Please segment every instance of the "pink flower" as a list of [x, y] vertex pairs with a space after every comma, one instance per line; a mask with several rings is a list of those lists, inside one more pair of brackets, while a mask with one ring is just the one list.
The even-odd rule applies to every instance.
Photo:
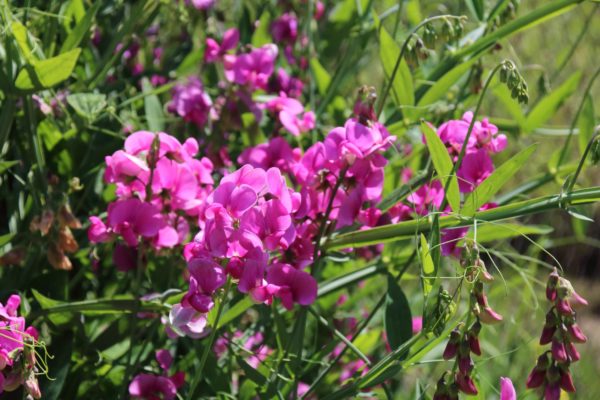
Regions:
[[107, 222], [112, 231], [122, 236], [129, 246], [136, 246], [138, 242], [138, 237], [141, 236], [148, 238], [155, 236], [165, 226], [165, 222], [158, 209], [149, 203], [145, 203], [137, 199], [132, 198], [111, 203], [108, 208], [108, 215]]
[[309, 131], [315, 127], [315, 117], [313, 112], [304, 112], [304, 108], [298, 100], [286, 97], [286, 96], [283, 92], [281, 96], [269, 101], [265, 105], [266, 109], [278, 115], [279, 120], [285, 129], [295, 136], [298, 136], [302, 133]]
[[272, 22], [271, 27], [271, 33], [275, 42], [295, 43], [298, 35], [298, 22], [297, 18], [293, 15], [289, 13], [284, 13], [283, 15]]
[[459, 186], [461, 193], [470, 193], [483, 182], [486, 178], [490, 176], [494, 169], [493, 163], [487, 152], [482, 149], [480, 149], [465, 155], [463, 159], [460, 167], [457, 172]]
[[191, 5], [198, 10], [207, 10], [211, 8], [215, 5], [216, 1], [217, 0], [187, 0], [185, 1], [187, 5]]
[[228, 51], [236, 48], [238, 44], [239, 40], [239, 31], [235, 28], [231, 28], [226, 31], [223, 35], [222, 41], [220, 45], [217, 41], [211, 38], [206, 38], [206, 45], [205, 49], [204, 58], [205, 62], [210, 63], [214, 62], [221, 59]]
[[316, 298], [317, 292], [317, 284], [314, 278], [309, 274], [303, 271], [298, 270], [287, 264], [281, 264], [277, 263], [270, 266], [267, 272], [266, 282], [276, 287], [275, 296], [281, 299], [283, 305], [289, 310], [293, 309], [293, 304], [297, 303], [301, 305], [309, 305], [313, 303]]
[[173, 400], [177, 395], [177, 389], [184, 385], [186, 375], [182, 372], [178, 372], [171, 376], [166, 375], [172, 363], [173, 359], [171, 354], [165, 349], [156, 351], [155, 355], [160, 367], [164, 372], [164, 375], [158, 375], [142, 373], [135, 376], [129, 386], [129, 394], [135, 399], [154, 400], [160, 398], [166, 400]]
[[443, 200], [444, 194], [443, 188], [440, 182], [436, 180], [431, 183], [422, 186], [407, 197], [408, 202], [413, 204], [415, 212], [420, 215], [427, 215], [431, 209], [439, 209]]
[[209, 332], [206, 328], [207, 322], [206, 314], [197, 311], [192, 307], [185, 307], [180, 304], [175, 304], [171, 309], [168, 320], [167, 333], [170, 337], [175, 338], [179, 336], [187, 336], [196, 339], [206, 336]]
[[516, 400], [517, 398], [515, 389], [512, 382], [509, 378], [501, 377], [500, 380], [501, 387], [500, 394], [500, 400]]
[[285, 93], [289, 97], [298, 98], [302, 95], [304, 84], [300, 79], [291, 76], [282, 68], [278, 68], [277, 72], [269, 82], [268, 87], [269, 92], [278, 94]]
[[239, 164], [249, 164], [257, 168], [268, 169], [272, 167], [278, 168], [283, 172], [290, 172], [291, 168], [295, 161], [298, 161], [299, 156], [297, 151], [293, 150], [286, 140], [281, 137], [275, 137], [267, 143], [260, 144], [256, 146], [247, 148], [241, 153], [237, 160]]
[[257, 89], [266, 89], [267, 83], [274, 69], [274, 65], [278, 52], [277, 47], [273, 44], [268, 44], [258, 48], [253, 48], [250, 52], [236, 56], [230, 55], [225, 55], [225, 77], [231, 82], [241, 85], [247, 86], [252, 90]]
[[183, 118], [186, 122], [193, 122], [200, 130], [205, 126], [210, 117], [214, 116], [213, 105], [210, 96], [204, 91], [203, 86], [199, 79], [191, 76], [186, 83], [175, 86], [172, 92], [172, 100], [168, 105], [168, 111], [178, 115]]

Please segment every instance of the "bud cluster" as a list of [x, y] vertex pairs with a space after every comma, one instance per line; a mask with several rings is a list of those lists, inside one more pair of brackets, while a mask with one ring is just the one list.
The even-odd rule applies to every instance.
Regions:
[[466, 22], [466, 16], [457, 17], [453, 16], [441, 18], [441, 27], [435, 25], [439, 25], [439, 21], [431, 21], [423, 25], [423, 30], [422, 37], [414, 35], [414, 41], [407, 46], [407, 62], [411, 65], [417, 65], [420, 60], [424, 60], [428, 58], [432, 48], [441, 43], [446, 43], [451, 42], [460, 38], [464, 31], [464, 26]]
[[458, 391], [470, 395], [476, 395], [478, 391], [472, 377], [474, 363], [471, 354], [482, 355], [479, 338], [483, 323], [491, 324], [502, 321], [502, 316], [493, 310], [488, 303], [484, 290], [484, 282], [490, 282], [494, 279], [489, 273], [479, 255], [479, 251], [476, 245], [468, 243], [464, 248], [461, 257], [461, 266], [465, 269], [464, 274], [466, 281], [472, 284], [470, 303], [471, 314], [468, 321], [475, 317], [474, 323], [461, 324], [451, 332], [450, 337], [443, 354], [445, 360], [455, 359], [455, 363], [451, 382], [446, 379], [446, 374], [440, 379], [433, 400], [449, 400], [458, 399]]
[[551, 350], [545, 352], [539, 356], [536, 365], [531, 372], [526, 382], [527, 388], [540, 388], [544, 393], [545, 400], [559, 400], [561, 389], [571, 393], [576, 391], [569, 371], [570, 365], [580, 359], [580, 355], [574, 344], [587, 342], [587, 339], [576, 322], [576, 314], [571, 307], [587, 305], [587, 301], [575, 292], [570, 282], [559, 275], [556, 269], [549, 276], [546, 289], [546, 298], [554, 304], [547, 315], [540, 339], [540, 345], [551, 344]]
[[500, 70], [500, 81], [506, 84], [511, 92], [511, 97], [522, 104], [527, 104], [529, 99], [527, 83], [516, 67], [511, 61], [505, 59]]
[[71, 229], [81, 229], [81, 223], [73, 214], [68, 204], [64, 203], [60, 207], [56, 213], [48, 206], [41, 214], [33, 217], [30, 223], [30, 230], [33, 232], [38, 232], [44, 237], [48, 236], [47, 258], [49, 262], [54, 268], [62, 270], [72, 270], [72, 263], [66, 254], [73, 254], [79, 249], [79, 245], [73, 235]]

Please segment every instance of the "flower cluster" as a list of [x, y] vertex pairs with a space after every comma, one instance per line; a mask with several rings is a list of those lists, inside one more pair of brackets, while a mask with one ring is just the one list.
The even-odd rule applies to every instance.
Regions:
[[41, 398], [36, 373], [36, 358], [34, 348], [39, 336], [37, 330], [31, 326], [26, 328], [25, 318], [18, 315], [18, 311], [21, 301], [20, 295], [11, 295], [3, 306], [0, 302], [0, 393], [14, 391], [23, 384], [28, 395], [36, 399]]
[[[445, 145], [452, 160], [456, 163], [464, 143], [465, 145], [465, 153], [457, 172], [460, 193], [468, 194], [481, 184], [494, 170], [494, 165], [490, 155], [503, 151], [507, 144], [506, 136], [498, 132], [498, 128], [486, 119], [473, 122], [473, 112], [466, 112], [460, 120], [451, 120], [444, 123], [437, 129], [437, 134]], [[388, 211], [391, 222], [411, 219], [413, 214], [420, 216], [428, 215], [432, 211], [439, 210], [444, 202], [445, 193], [442, 184], [437, 179], [419, 187], [408, 196], [405, 203], [398, 203]], [[456, 244], [468, 233], [468, 228], [442, 229], [442, 252], [444, 256], [453, 255], [459, 257], [460, 249]], [[481, 206], [482, 210], [496, 207], [492, 202]], [[471, 123], [473, 123], [472, 131], [465, 143]], [[448, 205], [442, 212], [447, 213], [451, 211]], [[412, 171], [408, 170], [402, 174], [412, 175]]]
[[213, 165], [207, 158], [197, 159], [198, 144], [195, 139], [189, 138], [182, 145], [176, 138], [165, 133], [154, 133], [146, 131], [138, 131], [126, 138], [124, 148], [105, 158], [106, 166], [104, 177], [105, 181], [116, 185], [117, 200], [109, 204], [106, 221], [96, 216], [91, 216], [88, 237], [92, 243], [108, 242], [116, 238], [122, 239], [115, 252], [115, 263], [121, 268], [126, 270], [132, 267], [128, 261], [142, 239], [156, 249], [169, 248], [185, 243], [190, 230], [190, 224], [195, 227], [198, 215], [202, 212], [206, 198], [212, 189], [213, 181], [212, 175]]
[[527, 379], [527, 388], [539, 388], [543, 391], [545, 400], [556, 400], [560, 398], [561, 389], [567, 392], [575, 392], [575, 388], [569, 371], [570, 365], [580, 359], [580, 355], [576, 348], [574, 343], [585, 343], [587, 339], [576, 322], [576, 314], [572, 307], [586, 306], [588, 302], [576, 292], [567, 278], [561, 277], [555, 269], [549, 276], [546, 289], [546, 297], [553, 305], [546, 316], [546, 321], [540, 339], [540, 345], [551, 344], [551, 350], [540, 355], [535, 366]]
[[[184, 255], [187, 261], [190, 280], [189, 290], [181, 303], [172, 309], [169, 329], [182, 335], [187, 334], [199, 337], [206, 326], [206, 313], [212, 309], [216, 292], [225, 285], [228, 278], [236, 282], [239, 291], [250, 295], [256, 302], [269, 304], [277, 297], [288, 310], [295, 304], [310, 305], [316, 298], [317, 284], [313, 276], [303, 270], [319, 255], [318, 244], [324, 233], [360, 222], [363, 226], [375, 226], [381, 214], [374, 206], [380, 199], [383, 186], [383, 168], [387, 162], [382, 154], [394, 139], [380, 122], [369, 119], [373, 113], [361, 113], [344, 124], [330, 131], [323, 142], [317, 142], [304, 152], [293, 148], [282, 138], [274, 138], [269, 143], [245, 150], [238, 159], [246, 165], [225, 177], [207, 198], [203, 212], [199, 214], [200, 230], [192, 243], [186, 245]], [[287, 181], [295, 183], [296, 189], [289, 187]], [[372, 103], [363, 109], [372, 111]]]
[[168, 376], [168, 371], [172, 365], [173, 357], [168, 350], [162, 349], [156, 351], [155, 356], [159, 366], [163, 373], [159, 375], [147, 373], [140, 373], [134, 377], [129, 386], [129, 393], [132, 399], [141, 400], [152, 400], [157, 399], [172, 400], [177, 397], [177, 390], [185, 384], [185, 372], [178, 371], [172, 375]]
[[435, 400], [458, 398], [458, 391], [470, 395], [475, 395], [479, 392], [472, 378], [474, 364], [470, 353], [480, 356], [482, 354], [479, 340], [479, 336], [482, 328], [482, 323], [489, 324], [500, 322], [503, 318], [489, 306], [483, 287], [483, 282], [491, 282], [493, 278], [486, 269], [484, 263], [480, 258], [476, 245], [466, 245], [461, 263], [465, 270], [464, 274], [466, 281], [472, 284], [470, 306], [471, 304], [470, 317], [476, 318], [473, 323], [462, 324], [451, 332], [450, 337], [443, 354], [445, 360], [455, 359], [456, 368], [457, 372], [450, 379], [446, 379], [446, 372], [437, 385]]

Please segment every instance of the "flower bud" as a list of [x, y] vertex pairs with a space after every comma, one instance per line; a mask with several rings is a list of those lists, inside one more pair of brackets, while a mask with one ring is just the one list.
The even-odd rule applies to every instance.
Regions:
[[565, 347], [566, 347], [567, 354], [568, 354], [572, 362], [578, 361], [581, 357], [574, 344], [570, 342], [568, 342]]
[[556, 269], [549, 275], [546, 287], [546, 296], [549, 301], [554, 301], [556, 298], [557, 294], [556, 289], [558, 282], [559, 276], [557, 271]]
[[560, 385], [561, 388], [567, 392], [575, 392], [576, 390], [573, 382], [572, 377], [568, 370], [561, 370]]
[[560, 362], [564, 362], [568, 361], [568, 357], [566, 348], [562, 340], [557, 339], [559, 338], [554, 337], [552, 341], [551, 351], [554, 359]]
[[587, 340], [587, 338], [580, 328], [576, 323], [571, 324], [567, 325], [567, 330], [569, 337], [569, 339], [577, 343], [585, 343]]
[[560, 400], [560, 385], [557, 383], [554, 383], [547, 385], [545, 390], [544, 393], [544, 400]]
[[443, 353], [443, 357], [445, 360], [449, 360], [453, 358], [456, 354], [458, 350], [460, 338], [460, 334], [458, 330], [454, 329], [450, 334], [450, 338], [445, 349]]
[[471, 395], [475, 395], [479, 393], [472, 379], [469, 375], [458, 373], [456, 376], [455, 381], [457, 385], [459, 390], [466, 394]]

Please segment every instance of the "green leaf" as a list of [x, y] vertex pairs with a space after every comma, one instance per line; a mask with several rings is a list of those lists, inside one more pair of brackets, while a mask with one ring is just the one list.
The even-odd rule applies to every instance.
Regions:
[[[395, 103], [399, 106], [413, 106], [415, 102], [414, 93], [413, 80], [411, 72], [405, 60], [402, 58], [391, 88]], [[380, 28], [380, 57], [386, 77], [389, 80], [394, 70], [398, 58], [400, 54], [400, 50], [398, 46], [382, 25]]]
[[530, 133], [535, 129], [541, 126], [553, 116], [562, 104], [570, 95], [574, 93], [578, 86], [581, 76], [581, 72], [578, 71], [570, 76], [562, 85], [543, 98], [527, 115], [523, 129], [526, 133]]
[[93, 122], [104, 109], [107, 106], [106, 95], [95, 93], [77, 93], [75, 94], [71, 94], [67, 96], [67, 103], [75, 110], [77, 114]]
[[[33, 296], [40, 305], [42, 309], [49, 309], [56, 306], [64, 305], [66, 303], [55, 300], [49, 298], [43, 295], [35, 289], [31, 289]], [[53, 324], [58, 325], [64, 324], [69, 322], [72, 317], [72, 313], [66, 311], [54, 314], [48, 316], [48, 318]]]
[[468, 8], [479, 21], [484, 21], [485, 9], [484, 1], [482, 0], [467, 0], [466, 3]]
[[449, 90], [452, 86], [456, 85], [459, 80], [479, 58], [474, 58], [464, 63], [462, 63], [448, 72], [432, 85], [419, 100], [417, 104], [418, 107], [424, 107], [430, 105], [443, 98], [447, 95]]
[[9, 233], [0, 236], [0, 247], [5, 245], [9, 243], [15, 235], [16, 234]]
[[320, 95], [325, 95], [327, 92], [327, 90], [331, 82], [331, 76], [324, 67], [320, 64], [319, 60], [315, 58], [311, 58], [310, 62], [310, 66], [313, 77], [316, 83], [317, 89]]
[[412, 337], [412, 319], [410, 307], [407, 299], [403, 291], [392, 276], [388, 274], [388, 288], [386, 297], [384, 323], [387, 338], [391, 348], [395, 349]]
[[[426, 144], [429, 150], [434, 167], [441, 182], [444, 188], [448, 187], [446, 197], [453, 211], [457, 212], [460, 208], [460, 195], [458, 183], [456, 176], [452, 175], [453, 163], [445, 146], [437, 134], [429, 124], [425, 122], [421, 122], [421, 127], [424, 133], [426, 140]], [[450, 180], [449, 186], [447, 183], [449, 178]]]
[[431, 291], [433, 287], [435, 279], [436, 274], [436, 270], [428, 244], [425, 236], [421, 233], [420, 240], [421, 245], [420, 252], [422, 266], [423, 280], [423, 289], [424, 295], [426, 298]]
[[15, 82], [15, 86], [22, 91], [33, 91], [50, 88], [69, 78], [75, 66], [81, 51], [80, 47], [59, 55], [45, 60], [37, 61], [34, 64], [25, 66], [19, 73]]
[[270, 29], [271, 16], [268, 11], [264, 11], [261, 16], [258, 22], [258, 26], [254, 32], [251, 39], [251, 44], [255, 47], [259, 47], [272, 42], [272, 38], [270, 33]]
[[99, 9], [103, 1], [96, 0], [96, 3], [88, 10], [83, 18], [79, 21], [75, 27], [69, 34], [65, 40], [61, 48], [60, 53], [64, 53], [77, 47], [81, 42], [89, 33], [91, 28], [94, 21], [95, 16]]
[[19, 164], [19, 161], [15, 160], [11, 160], [13, 161], [0, 161], [0, 173], [2, 173], [4, 172], [13, 166]]
[[142, 89], [144, 94], [147, 94], [144, 98], [144, 105], [145, 113], [149, 130], [155, 132], [162, 132], [164, 129], [164, 121], [165, 119], [162, 106], [158, 97], [156, 94], [150, 94], [153, 88], [148, 79], [144, 78], [142, 81]]
[[348, 286], [377, 274], [387, 271], [387, 267], [381, 263], [375, 264], [360, 268], [322, 283], [319, 286], [318, 293], [318, 297], [322, 297]]
[[29, 36], [27, 29], [24, 25], [19, 22], [13, 22], [11, 25], [12, 32], [17, 43], [25, 59], [29, 63], [35, 63], [36, 59], [32, 52], [31, 48], [29, 44], [28, 36]]
[[515, 174], [524, 165], [535, 150], [538, 145], [534, 144], [518, 153], [499, 167], [486, 179], [466, 198], [461, 214], [467, 216], [473, 216], [480, 207], [492, 199], [492, 198], [509, 180], [514, 179]]
[[267, 377], [266, 377], [256, 369], [251, 366], [241, 357], [236, 357], [238, 364], [244, 372], [247, 378], [248, 378], [252, 381], [258, 385], [262, 386], [267, 383]]
[[595, 126], [595, 115], [593, 99], [589, 93], [586, 96], [577, 124], [579, 133], [578, 135], [578, 139], [580, 154], [583, 155], [587, 146], [593, 135]]
[[219, 321], [219, 328], [229, 323], [242, 314], [247, 310], [253, 306], [254, 304], [249, 296], [245, 296], [242, 300], [239, 301], [233, 306], [223, 313]]

